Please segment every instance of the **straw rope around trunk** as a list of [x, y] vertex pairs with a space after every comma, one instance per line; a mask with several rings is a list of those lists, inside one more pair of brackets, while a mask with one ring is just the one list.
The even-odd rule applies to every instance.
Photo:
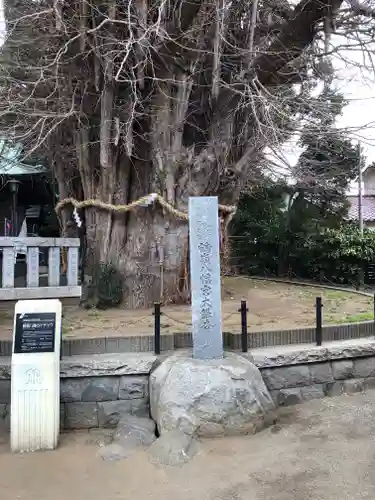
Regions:
[[[172, 215], [173, 215], [177, 218], [184, 220], [190, 219], [187, 213], [177, 209], [167, 202], [163, 197], [156, 193], [152, 193], [144, 196], [135, 201], [125, 205], [115, 205], [108, 203], [106, 203], [96, 199], [90, 199], [79, 201], [73, 198], [67, 198], [60, 201], [55, 208], [56, 212], [59, 213], [66, 206], [71, 205], [77, 209], [82, 209], [92, 207], [102, 210], [117, 213], [125, 213], [133, 210], [139, 207], [146, 207], [156, 202], [157, 202]], [[236, 206], [219, 205], [219, 211], [228, 214], [233, 214], [236, 210]]]

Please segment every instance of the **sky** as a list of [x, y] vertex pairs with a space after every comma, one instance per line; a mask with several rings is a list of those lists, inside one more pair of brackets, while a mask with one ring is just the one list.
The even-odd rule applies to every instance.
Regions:
[[[344, 81], [335, 81], [335, 86], [343, 93], [349, 104], [344, 108], [342, 116], [339, 117], [336, 124], [338, 128], [347, 129], [353, 142], [360, 142], [368, 163], [375, 161], [375, 75], [373, 82], [364, 80], [359, 71], [356, 77], [352, 77]], [[294, 143], [289, 144], [285, 144], [285, 156], [293, 165], [301, 150]]]
[[[343, 94], [348, 104], [344, 107], [342, 115], [336, 120], [336, 128], [344, 129], [354, 144], [360, 143], [363, 154], [366, 158], [366, 165], [375, 162], [375, 72], [371, 56], [356, 47], [348, 45], [347, 49], [340, 49], [339, 55], [333, 57], [332, 61], [335, 71], [335, 78], [332, 85]], [[297, 146], [297, 138], [283, 145], [283, 157], [290, 166], [294, 166], [303, 150]], [[350, 195], [358, 192], [358, 184], [354, 181], [349, 188]], [[336, 48], [343, 40], [332, 36], [331, 47]], [[370, 47], [375, 53], [374, 46]], [[357, 39], [353, 42], [357, 46]]]
[[[349, 81], [345, 86], [345, 96], [350, 99], [350, 103], [344, 110], [343, 116], [338, 121], [338, 126], [347, 127], [354, 127], [359, 129], [353, 133], [353, 140], [358, 140], [363, 148], [363, 152], [366, 157], [366, 163], [367, 165], [375, 161], [375, 74], [372, 82], [365, 82], [360, 80], [356, 81]], [[349, 190], [349, 194], [354, 194], [358, 193], [358, 185], [356, 181], [352, 181]]]
[[[365, 156], [367, 165], [375, 161], [375, 74], [371, 79], [370, 75], [364, 76], [359, 70], [353, 71], [351, 75], [339, 80], [335, 80], [335, 86], [343, 93], [348, 104], [344, 109], [342, 115], [337, 119], [336, 127], [346, 129], [354, 143], [360, 143]], [[296, 145], [296, 141], [291, 142], [283, 145], [283, 157], [291, 166], [295, 165], [302, 150]], [[358, 192], [358, 185], [354, 180], [349, 189], [349, 194], [355, 194]]]

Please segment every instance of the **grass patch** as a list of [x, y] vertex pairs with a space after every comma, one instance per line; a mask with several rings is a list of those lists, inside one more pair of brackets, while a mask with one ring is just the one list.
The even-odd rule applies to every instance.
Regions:
[[334, 290], [325, 290], [324, 293], [324, 298], [328, 299], [329, 300], [334, 300], [338, 301], [347, 300], [354, 296], [351, 294], [346, 292]]
[[368, 311], [370, 312], [362, 312], [357, 314], [353, 314], [347, 315], [344, 319], [343, 323], [353, 323], [367, 321], [371, 321], [375, 318], [373, 312]]
[[367, 311], [369, 312], [364, 312], [353, 314], [348, 314], [344, 316], [339, 317], [339, 318], [334, 316], [328, 315], [324, 317], [324, 324], [328, 325], [329, 324], [344, 324], [357, 323], [369, 321], [374, 321], [374, 316], [373, 312]]

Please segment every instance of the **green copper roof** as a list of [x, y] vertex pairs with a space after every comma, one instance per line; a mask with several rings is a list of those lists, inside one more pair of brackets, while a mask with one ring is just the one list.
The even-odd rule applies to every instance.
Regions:
[[9, 175], [14, 176], [41, 173], [47, 170], [45, 166], [40, 164], [27, 164], [21, 161], [22, 153], [22, 144], [13, 144], [4, 139], [0, 139], [0, 175]]

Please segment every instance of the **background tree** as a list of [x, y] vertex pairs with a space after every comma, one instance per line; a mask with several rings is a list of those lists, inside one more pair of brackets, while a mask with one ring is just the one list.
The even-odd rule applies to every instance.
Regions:
[[279, 185], [262, 186], [254, 188], [251, 193], [242, 196], [232, 226], [233, 261], [237, 272], [253, 275], [267, 275], [295, 277], [341, 284], [348, 284], [357, 286], [362, 278], [362, 270], [373, 265], [375, 254], [375, 235], [371, 230], [365, 229], [363, 236], [356, 225], [337, 217], [317, 218], [319, 213], [315, 206], [308, 203], [305, 198], [298, 197], [291, 187]]
[[[335, 127], [335, 121], [342, 111], [345, 102], [342, 95], [326, 87], [317, 97], [311, 97], [306, 106], [305, 125], [301, 131], [299, 143], [304, 149], [292, 171], [295, 183], [290, 185], [265, 179], [256, 187], [251, 187], [242, 197], [232, 225], [232, 233], [234, 237], [234, 251], [243, 270], [255, 274], [275, 274], [279, 276], [296, 274], [301, 277], [318, 279], [321, 271], [337, 281], [341, 271], [351, 278], [356, 275], [356, 270], [361, 263], [357, 262], [350, 273], [336, 262], [336, 269], [333, 260], [333, 250], [340, 253], [338, 245], [341, 228], [345, 222], [348, 209], [346, 194], [350, 183], [358, 174], [359, 165], [364, 162], [364, 158], [344, 133]], [[327, 246], [325, 240], [328, 229], [334, 231], [329, 235], [333, 243]], [[350, 232], [350, 242], [355, 240], [358, 247], [358, 235]], [[345, 232], [345, 241], [349, 233]]]
[[[176, 0], [171, 2], [144, 0], [92, 0], [54, 1], [8, 0], [6, 4], [7, 38], [1, 54], [0, 116], [2, 132], [24, 143], [26, 150], [44, 155], [52, 166], [59, 185], [60, 198], [99, 199], [108, 204], [126, 204], [150, 193], [158, 192], [173, 206], [186, 211], [189, 195], [218, 195], [222, 204], [235, 204], [242, 189], [261, 173], [264, 147], [282, 143], [294, 131], [305, 93], [304, 81], [321, 75], [329, 53], [340, 52], [341, 44], [331, 44], [331, 32], [344, 37], [344, 46], [355, 41], [359, 30], [361, 47], [372, 43], [373, 17], [369, 7], [340, 0], [302, 0], [294, 7], [284, 0], [233, 1], [229, 3], [209, 0]], [[186, 283], [183, 279], [186, 262], [187, 224], [156, 206], [132, 211], [120, 216], [112, 212], [86, 208], [85, 213], [88, 252], [87, 267], [90, 275], [98, 262], [113, 263], [124, 277], [124, 298], [127, 306], [140, 307], [160, 298], [173, 301], [186, 297]]]
[[292, 171], [299, 187], [308, 202], [317, 208], [316, 215], [318, 220], [325, 221], [324, 225], [333, 227], [337, 226], [337, 220], [341, 221], [347, 213], [347, 201], [346, 194], [350, 184], [358, 175], [359, 166], [364, 166], [365, 158], [359, 149], [352, 142], [346, 132], [337, 128], [335, 122], [346, 104], [343, 95], [326, 86], [320, 95], [311, 99], [307, 105], [310, 111], [307, 111], [309, 121], [302, 131], [299, 142], [304, 149]]

